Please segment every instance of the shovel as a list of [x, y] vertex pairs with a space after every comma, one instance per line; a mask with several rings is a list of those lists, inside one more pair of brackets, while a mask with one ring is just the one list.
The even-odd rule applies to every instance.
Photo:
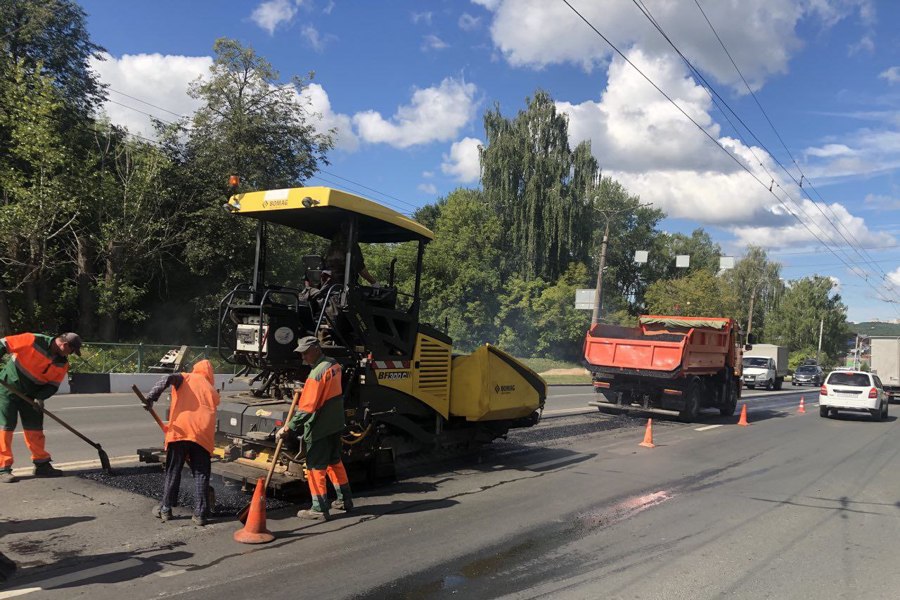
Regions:
[[45, 414], [67, 429], [85, 442], [95, 448], [98, 452], [102, 468], [106, 472], [111, 475], [113, 474], [109, 458], [107, 454], [102, 448], [100, 444], [94, 442], [82, 434], [45, 408], [41, 409], [39, 405], [34, 400], [8, 384], [4, 381], [0, 381], [0, 384], [9, 391], [28, 403], [34, 409]]
[[[269, 469], [264, 483], [264, 487], [263, 491], [264, 497], [269, 484], [282, 449], [284, 441], [282, 437], [277, 443], [272, 458], [272, 462]], [[290, 407], [285, 420], [285, 424], [289, 423], [293, 415], [301, 394], [300, 392], [295, 392], [292, 403]], [[252, 499], [238, 514], [238, 518], [241, 523], [246, 524], [246, 523], [252, 503]]]

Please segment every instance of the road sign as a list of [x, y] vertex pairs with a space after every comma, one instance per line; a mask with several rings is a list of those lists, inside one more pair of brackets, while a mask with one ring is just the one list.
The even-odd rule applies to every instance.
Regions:
[[648, 262], [648, 251], [639, 250], [635, 251], [634, 262], [640, 264], [644, 264]]
[[690, 255], [676, 255], [676, 268], [688, 268], [690, 265]]
[[595, 304], [596, 294], [596, 290], [592, 288], [590, 289], [576, 289], [575, 304], [575, 309], [584, 310], [593, 310]]

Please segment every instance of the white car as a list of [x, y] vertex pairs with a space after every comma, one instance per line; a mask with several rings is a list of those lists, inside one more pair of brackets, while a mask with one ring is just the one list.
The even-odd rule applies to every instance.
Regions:
[[888, 415], [889, 399], [878, 376], [867, 372], [850, 370], [831, 371], [820, 389], [819, 404], [821, 417], [827, 417], [840, 411], [868, 412], [875, 420], [885, 420]]

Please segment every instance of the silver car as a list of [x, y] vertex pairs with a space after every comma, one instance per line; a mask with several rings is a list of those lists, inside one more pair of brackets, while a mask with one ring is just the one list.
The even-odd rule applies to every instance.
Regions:
[[842, 411], [867, 412], [876, 420], [885, 420], [888, 415], [889, 400], [877, 375], [861, 371], [843, 370], [831, 372], [820, 389], [819, 405], [821, 417], [828, 417]]

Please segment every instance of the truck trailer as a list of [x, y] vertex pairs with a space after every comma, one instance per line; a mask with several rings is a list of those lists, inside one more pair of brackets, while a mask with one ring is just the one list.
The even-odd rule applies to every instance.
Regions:
[[875, 336], [870, 338], [871, 356], [871, 369], [880, 379], [889, 398], [894, 401], [900, 401], [900, 337], [894, 336]]
[[733, 318], [722, 318], [644, 315], [640, 317], [638, 327], [597, 324], [590, 329], [585, 339], [583, 351], [586, 366], [592, 374], [594, 389], [602, 399], [589, 403], [603, 412], [614, 413], [640, 411], [675, 416], [686, 422], [694, 421], [703, 408], [717, 408], [723, 416], [733, 415], [741, 395], [741, 349], [738, 339], [738, 329]]

